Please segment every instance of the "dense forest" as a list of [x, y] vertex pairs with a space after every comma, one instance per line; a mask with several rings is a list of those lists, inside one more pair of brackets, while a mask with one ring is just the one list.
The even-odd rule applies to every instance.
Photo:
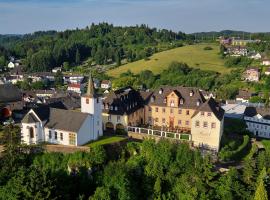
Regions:
[[205, 199], [218, 199], [222, 200], [247, 199], [266, 200], [269, 187], [270, 152], [266, 151], [249, 154], [243, 163], [241, 169], [231, 168], [228, 172], [222, 173], [218, 172], [210, 156], [206, 155], [202, 156], [200, 150], [191, 150], [188, 144], [180, 144], [172, 143], [166, 140], [162, 140], [157, 143], [152, 140], [146, 140], [141, 143], [137, 142], [130, 142], [118, 149], [110, 147], [108, 152], [101, 146], [94, 147], [88, 152], [79, 152], [71, 154], [49, 153], [44, 152], [42, 146], [23, 146], [19, 145], [18, 128], [9, 126], [4, 129], [1, 141], [5, 145], [5, 149], [0, 158], [0, 199], [80, 199], [103, 200], [156, 199], [169, 200], [182, 199], [186, 200]]
[[91, 62], [88, 64], [107, 64], [114, 63], [119, 66], [124, 58], [128, 62], [140, 59], [146, 58], [154, 53], [181, 45], [181, 41], [193, 40], [193, 36], [187, 35], [181, 32], [176, 33], [165, 29], [159, 30], [143, 25], [131, 27], [118, 27], [105, 23], [97, 24], [97, 25], [93, 24], [85, 29], [68, 30], [61, 32], [52, 31], [42, 32], [34, 32], [36, 33], [20, 36], [4, 36], [0, 37], [1, 50], [0, 55], [5, 57], [7, 59], [9, 55], [24, 59], [24, 63], [28, 68], [29, 71], [47, 71], [56, 66], [59, 66], [66, 62], [71, 66], [74, 65], [78, 65], [87, 58], [91, 58]]

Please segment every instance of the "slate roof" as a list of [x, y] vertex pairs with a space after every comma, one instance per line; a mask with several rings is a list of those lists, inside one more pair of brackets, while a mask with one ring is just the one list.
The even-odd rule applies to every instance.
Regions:
[[[55, 108], [47, 106], [41, 106], [37, 108], [33, 108], [33, 110], [40, 120], [44, 122], [44, 126], [51, 129], [56, 129], [66, 131], [74, 132], [78, 132], [84, 122], [89, 115], [90, 114], [73, 111]], [[33, 114], [29, 113], [23, 118], [22, 122], [25, 123], [31, 123], [34, 121], [38, 120]]]
[[[133, 113], [134, 112], [139, 109], [143, 107], [145, 103], [145, 99], [141, 96], [140, 92], [139, 92], [135, 90], [131, 87], [126, 87], [124, 88], [110, 92], [105, 98], [103, 101], [104, 108], [103, 111], [104, 113], [120, 115]], [[106, 105], [107, 106], [109, 107], [107, 109]], [[115, 109], [110, 109], [110, 108], [114, 108]], [[118, 109], [116, 111], [115, 107], [116, 108]]]
[[270, 120], [270, 109], [268, 108], [259, 108], [253, 107], [249, 106], [251, 107], [247, 107], [244, 113], [245, 116], [249, 117], [253, 117], [257, 115], [258, 114], [259, 114], [265, 119], [266, 119]]
[[18, 88], [11, 84], [2, 84], [4, 85], [0, 85], [0, 103], [4, 103], [20, 101], [22, 100], [22, 96], [21, 92]]
[[51, 108], [49, 113], [49, 117], [47, 122], [45, 125], [45, 127], [47, 127], [51, 129], [56, 129], [66, 131], [74, 132], [78, 132], [84, 122], [89, 115], [89, 114], [73, 111], [66, 110], [60, 109]]
[[[198, 100], [200, 103], [201, 104], [205, 102], [205, 99], [202, 93], [196, 88], [179, 86], [175, 87], [171, 86], [163, 86], [156, 90], [155, 90], [151, 96], [151, 102], [148, 104], [152, 105], [161, 106], [166, 106], [167, 103], [163, 100], [172, 92], [175, 92], [177, 96], [181, 99], [183, 99], [183, 104], [179, 104], [178, 107], [181, 108], [186, 108], [195, 109], [198, 107], [197, 104]], [[193, 95], [191, 97], [190, 94], [192, 91]], [[162, 92], [160, 95], [160, 90], [162, 90]]]
[[198, 114], [198, 113], [202, 111], [205, 112], [210, 112], [214, 113], [215, 116], [221, 121], [223, 119], [224, 113], [225, 112], [215, 100], [212, 97], [210, 98], [199, 107], [193, 115], [192, 117], [193, 117]]
[[39, 122], [39, 121], [33, 113], [30, 113], [26, 114], [22, 121], [22, 123], [32, 123]]

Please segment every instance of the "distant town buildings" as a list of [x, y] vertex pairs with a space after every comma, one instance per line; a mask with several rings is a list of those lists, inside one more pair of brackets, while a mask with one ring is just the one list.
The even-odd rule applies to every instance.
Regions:
[[76, 93], [81, 94], [83, 92], [85, 85], [80, 83], [70, 83], [68, 86], [67, 91], [75, 92]]
[[111, 81], [107, 80], [103, 80], [101, 83], [101, 88], [107, 90], [105, 89], [110, 89], [112, 86]]
[[260, 72], [258, 68], [256, 67], [248, 67], [245, 72], [244, 75], [244, 79], [247, 81], [254, 82], [258, 82], [260, 78]]
[[262, 61], [262, 65], [269, 66], [270, 66], [270, 59], [263, 59]]

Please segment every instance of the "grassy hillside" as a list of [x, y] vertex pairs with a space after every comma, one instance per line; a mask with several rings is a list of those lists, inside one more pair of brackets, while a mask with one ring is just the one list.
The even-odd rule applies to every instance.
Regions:
[[[214, 44], [208, 45], [210, 44], [196, 44], [198, 45], [193, 45], [181, 47], [166, 51], [157, 53], [150, 57], [150, 60], [146, 61], [147, 60], [141, 60], [124, 65], [112, 70], [108, 71], [108, 75], [116, 77], [120, 74], [130, 69], [133, 73], [138, 73], [143, 70], [147, 69], [152, 71], [156, 74], [161, 72], [168, 67], [169, 64], [173, 61], [183, 62], [187, 63], [191, 67], [198, 68], [206, 70], [211, 70], [216, 71], [222, 73], [227, 73], [231, 70], [225, 67], [224, 66], [224, 61], [220, 58], [218, 54], [219, 50], [219, 46]], [[203, 50], [207, 46], [211, 46], [214, 50]]]

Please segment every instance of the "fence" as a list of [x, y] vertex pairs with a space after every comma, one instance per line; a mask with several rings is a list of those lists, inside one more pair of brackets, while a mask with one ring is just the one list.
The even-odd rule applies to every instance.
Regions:
[[191, 141], [191, 134], [183, 133], [179, 133], [166, 131], [150, 129], [148, 128], [136, 127], [128, 126], [127, 129], [128, 131], [140, 134], [150, 135], [158, 137], [162, 137], [172, 139], [182, 140], [187, 141]]

